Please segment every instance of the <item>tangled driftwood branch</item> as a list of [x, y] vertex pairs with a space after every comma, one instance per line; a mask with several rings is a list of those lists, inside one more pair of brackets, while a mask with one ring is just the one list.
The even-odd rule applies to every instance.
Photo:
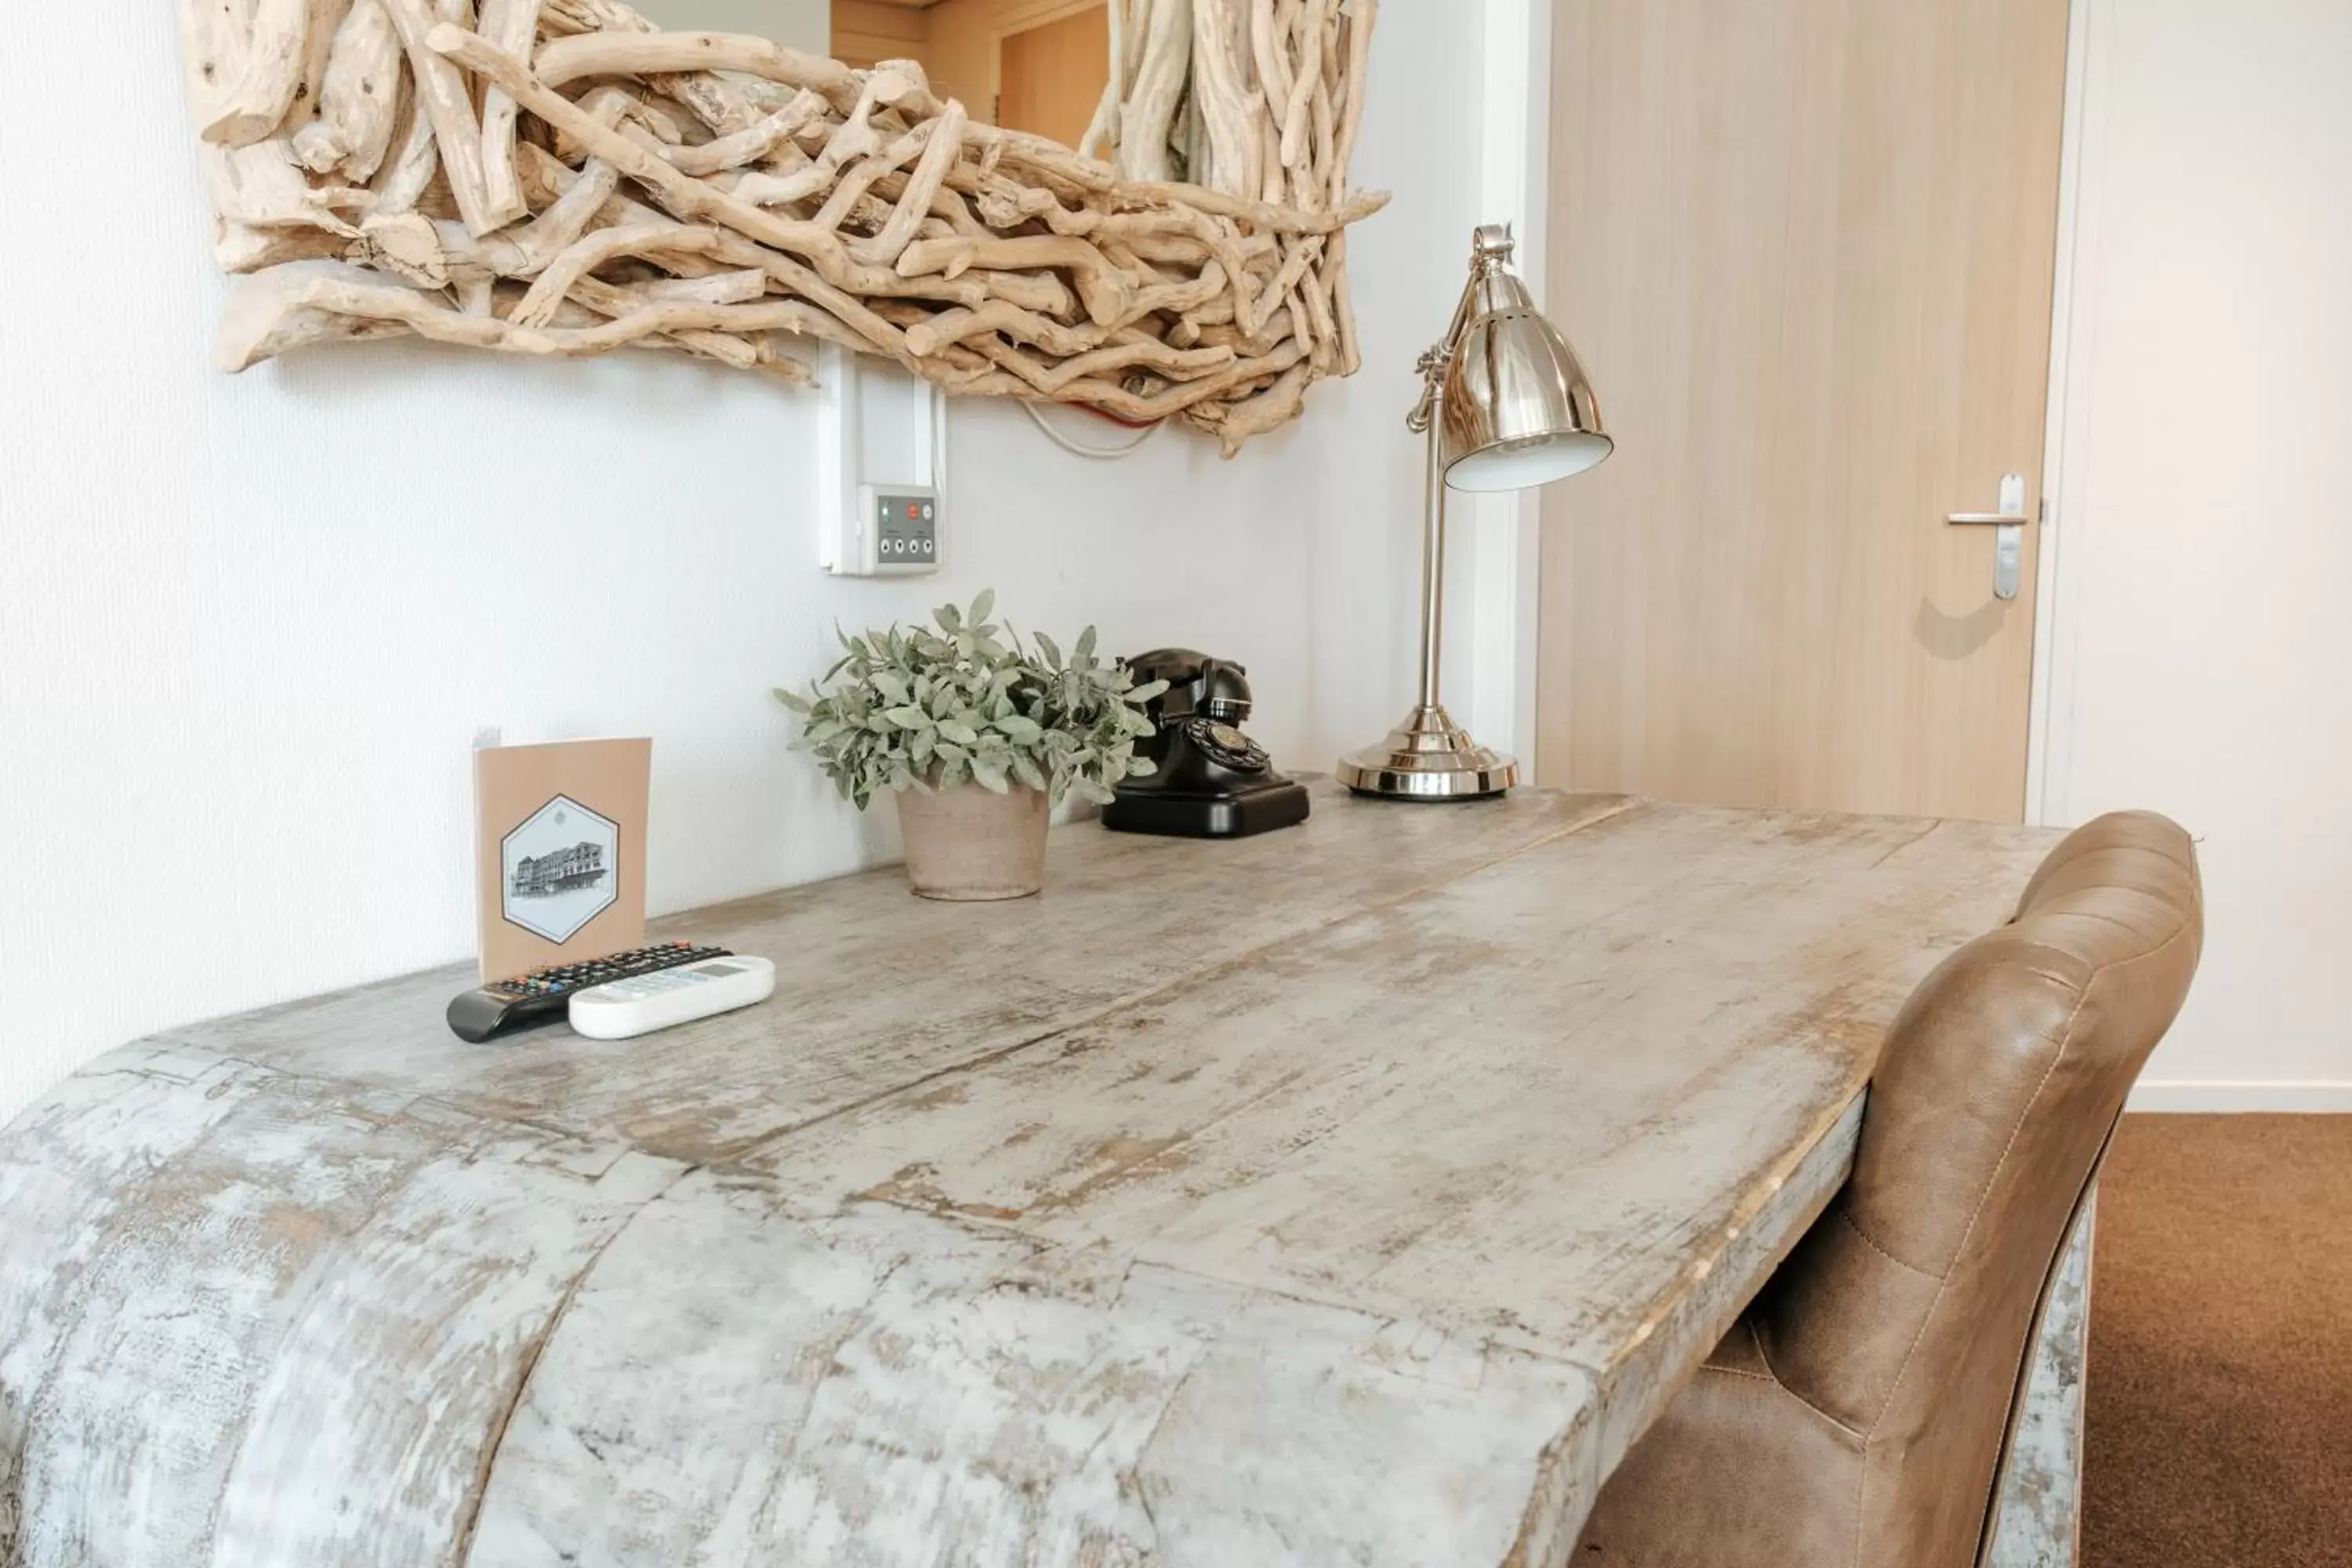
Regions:
[[232, 372], [302, 345], [401, 335], [544, 356], [657, 347], [807, 380], [796, 340], [823, 339], [891, 359], [952, 393], [1078, 402], [1131, 419], [1178, 418], [1220, 437], [1227, 451], [1297, 416], [1310, 384], [1360, 364], [1345, 268], [1346, 227], [1385, 204], [1347, 184], [1377, 0], [1112, 0], [1117, 68], [1087, 143], [1111, 152], [1107, 163], [1035, 136], [976, 124], [908, 60], [860, 71], [751, 37], [660, 32], [618, 0], [180, 0], [184, 53], [226, 270], [247, 275], [224, 321], [218, 355]]

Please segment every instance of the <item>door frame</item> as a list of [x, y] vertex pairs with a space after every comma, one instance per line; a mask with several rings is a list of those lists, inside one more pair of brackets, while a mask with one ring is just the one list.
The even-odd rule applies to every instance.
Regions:
[[2081, 498], [2068, 483], [2067, 452], [2082, 448], [2088, 398], [2081, 395], [2075, 374], [2088, 361], [2090, 318], [2076, 309], [2076, 287], [2083, 269], [2097, 254], [2097, 205], [2082, 200], [2084, 188], [2095, 188], [2105, 144], [2092, 131], [2095, 98], [2104, 88], [2102, 41], [2111, 21], [2114, 0], [2070, 0], [2066, 91], [2060, 160], [2060, 183], [2042, 489], [2044, 512], [2041, 532], [2025, 814], [2027, 823], [2042, 826], [2072, 826], [2071, 768], [2074, 736], [2076, 678], [2074, 611], [2081, 592], [2082, 561], [2068, 546], [2080, 527]]
[[[2080, 440], [2084, 400], [2073, 395], [2072, 370], [2084, 361], [2088, 323], [2075, 310], [2075, 279], [2097, 245], [2096, 208], [2080, 196], [2105, 150], [2087, 131], [2089, 107], [2100, 86], [2093, 37], [2105, 33], [2116, 0], [2070, 0], [2047, 393], [2033, 651], [2029, 689], [2029, 734], [2022, 815], [2029, 826], [2067, 826], [2076, 683], [2069, 611], [2080, 592], [2081, 563], [2066, 547], [2079, 502], [2067, 482], [2066, 452]], [[1479, 497], [1455, 545], [1457, 565], [1474, 585], [1469, 647], [1452, 653], [1455, 668], [1470, 669], [1468, 718], [1474, 731], [1503, 737], [1532, 784], [1551, 783], [1536, 775], [1542, 492]], [[1552, 61], [1549, 0], [1485, 0], [1481, 211], [1516, 223], [1520, 236], [1521, 275], [1543, 309], [1549, 231], [1549, 152]], [[1573, 342], [1577, 307], [1570, 301], [1556, 322]]]
[[[1537, 784], [1537, 687], [1542, 503], [1540, 491], [1452, 496], [1448, 509], [1460, 524], [1449, 532], [1449, 577], [1470, 586], [1467, 626], [1448, 642], [1448, 668], [1468, 675], [1454, 687], [1456, 715], [1471, 731], [1519, 758], [1524, 780]], [[1510, 222], [1518, 237], [1517, 271], [1541, 309], [1549, 273], [1549, 111], [1551, 92], [1551, 0], [1483, 0], [1480, 146], [1477, 150], [1479, 222]], [[1560, 325], [1573, 342], [1573, 309]]]

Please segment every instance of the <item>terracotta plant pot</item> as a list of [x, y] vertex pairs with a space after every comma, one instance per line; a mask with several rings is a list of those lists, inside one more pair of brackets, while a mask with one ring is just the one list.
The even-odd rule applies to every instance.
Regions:
[[929, 795], [910, 791], [897, 795], [908, 873], [915, 893], [929, 899], [955, 901], [998, 901], [1034, 896], [1043, 889], [1051, 804], [1046, 794], [1016, 784], [1002, 796], [974, 783], [952, 790]]

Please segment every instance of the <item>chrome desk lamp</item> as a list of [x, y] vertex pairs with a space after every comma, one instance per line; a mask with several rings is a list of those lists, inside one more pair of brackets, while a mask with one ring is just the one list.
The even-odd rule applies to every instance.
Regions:
[[1408, 427], [1427, 437], [1426, 517], [1419, 701], [1383, 742], [1341, 760], [1339, 781], [1361, 795], [1405, 800], [1452, 801], [1498, 795], [1518, 782], [1516, 761], [1476, 743], [1452, 721], [1439, 700], [1447, 489], [1489, 493], [1527, 489], [1574, 475], [1599, 463], [1613, 450], [1591, 385], [1571, 348], [1535, 308], [1526, 287], [1509, 266], [1516, 244], [1508, 225], [1487, 225], [1475, 231], [1469, 282], [1445, 339], [1419, 361], [1425, 389]]

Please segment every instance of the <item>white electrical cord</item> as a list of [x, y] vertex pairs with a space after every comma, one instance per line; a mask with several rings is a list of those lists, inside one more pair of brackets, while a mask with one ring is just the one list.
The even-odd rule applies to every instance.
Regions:
[[1149, 443], [1160, 431], [1166, 421], [1157, 422], [1144, 428], [1136, 439], [1126, 445], [1114, 447], [1095, 447], [1075, 441], [1047, 419], [1038, 404], [1024, 399], [1021, 405], [1039, 428], [1054, 442], [1066, 451], [1081, 458], [1097, 460], [1114, 460], [1129, 457]]

